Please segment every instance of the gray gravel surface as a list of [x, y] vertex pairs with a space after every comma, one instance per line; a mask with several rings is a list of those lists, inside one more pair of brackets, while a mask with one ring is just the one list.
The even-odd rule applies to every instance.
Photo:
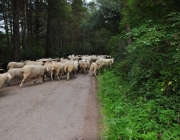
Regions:
[[42, 85], [38, 82], [32, 86], [27, 81], [20, 90], [18, 83], [10, 86], [0, 89], [0, 140], [98, 140], [98, 131], [99, 113], [97, 97], [97, 81], [95, 77], [90, 75], [78, 74], [77, 78], [73, 78], [67, 81], [65, 75], [61, 81], [56, 80], [52, 82], [47, 79]]

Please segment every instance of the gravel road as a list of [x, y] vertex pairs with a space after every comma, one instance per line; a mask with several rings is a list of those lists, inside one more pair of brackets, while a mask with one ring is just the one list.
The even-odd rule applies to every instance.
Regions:
[[97, 81], [95, 77], [90, 75], [78, 74], [77, 78], [73, 78], [68, 81], [67, 82], [65, 76], [61, 81], [56, 80], [52, 82], [48, 80], [41, 85], [38, 81], [33, 87], [27, 81], [20, 90], [19, 86], [17, 84], [2, 88], [0, 91], [0, 140], [98, 140], [98, 133], [99, 129], [98, 124], [99, 120], [99, 113], [97, 97]]

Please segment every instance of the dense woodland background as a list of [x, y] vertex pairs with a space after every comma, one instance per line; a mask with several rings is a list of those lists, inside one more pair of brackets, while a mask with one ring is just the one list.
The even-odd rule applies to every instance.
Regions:
[[0, 18], [1, 22], [0, 31], [0, 50], [1, 48], [0, 57], [0, 61], [18, 61], [28, 59], [35, 60], [44, 57], [52, 57], [50, 58], [61, 57], [63, 53], [84, 54], [107, 54], [111, 53], [105, 47], [111, 35], [116, 35], [119, 31], [119, 26], [120, 16], [119, 9], [121, 5], [117, 6], [114, 1], [111, 6], [107, 5], [100, 11], [100, 5], [95, 5], [95, 2], [87, 3], [81, 0], [0, 0]]
[[180, 0], [96, 0], [96, 3], [92, 2], [86, 3], [85, 1], [75, 0], [0, 0], [0, 18], [2, 23], [0, 29], [0, 61], [5, 62], [12, 61], [18, 61], [28, 59], [34, 60], [44, 57], [61, 57], [64, 53], [85, 54], [110, 54], [115, 58], [116, 62], [112, 69], [107, 71], [99, 77], [99, 91], [98, 95], [103, 107], [102, 114], [104, 114], [102, 128], [102, 132], [101, 136], [103, 140], [107, 139], [112, 140], [154, 140], [158, 139], [169, 140], [180, 140], [180, 58]]

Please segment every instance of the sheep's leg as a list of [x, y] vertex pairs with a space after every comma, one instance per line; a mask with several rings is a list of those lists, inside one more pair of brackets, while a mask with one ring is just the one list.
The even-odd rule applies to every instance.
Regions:
[[99, 67], [97, 70], [99, 75], [100, 75], [100, 72]]
[[43, 82], [43, 77], [42, 79], [41, 74], [39, 77], [41, 85]]
[[86, 70], [84, 66], [83, 69], [85, 74], [86, 74]]
[[58, 79], [59, 80], [60, 80], [59, 75], [59, 71], [61, 70], [57, 70], [56, 75]]
[[53, 71], [51, 69], [51, 81], [53, 81]]
[[95, 68], [94, 73], [95, 77], [97, 77], [96, 73], [96, 69]]
[[82, 68], [80, 68], [80, 73], [82, 73]]
[[21, 88], [23, 84], [27, 77], [25, 75], [20, 85]]
[[67, 74], [67, 82], [69, 79], [69, 71]]
[[111, 68], [112, 63], [110, 63], [109, 66]]
[[28, 78], [28, 79], [31, 85], [33, 85], [31, 79], [31, 77]]
[[88, 74], [88, 68], [86, 68], [86, 74]]
[[12, 79], [8, 79], [7, 81], [7, 85], [10, 86], [9, 81]]
[[74, 75], [76, 79], [76, 71], [74, 71]]
[[25, 73], [27, 74], [24, 73], [23, 75], [23, 79], [20, 85], [21, 88], [23, 84], [28, 77], [30, 78], [30, 72]]
[[63, 74], [62, 69], [59, 74], [60, 74], [60, 79], [61, 79]]
[[38, 76], [36, 76], [36, 80], [34, 81], [32, 85], [37, 82], [38, 78]]
[[45, 72], [43, 76], [43, 81], [45, 81], [47, 72]]
[[46, 77], [46, 73], [44, 76], [43, 74], [43, 81], [45, 82]]

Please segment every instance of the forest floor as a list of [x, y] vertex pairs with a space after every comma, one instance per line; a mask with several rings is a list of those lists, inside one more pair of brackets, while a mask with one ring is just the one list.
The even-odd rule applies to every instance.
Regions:
[[73, 78], [67, 81], [65, 76], [60, 80], [50, 81], [48, 78], [42, 85], [38, 82], [31, 86], [29, 82], [24, 83], [23, 87], [21, 89], [18, 84], [11, 81], [11, 86], [3, 87], [0, 91], [0, 140], [98, 140], [99, 126], [99, 105], [97, 99], [97, 79], [93, 76], [81, 74], [77, 74], [77, 78]]

